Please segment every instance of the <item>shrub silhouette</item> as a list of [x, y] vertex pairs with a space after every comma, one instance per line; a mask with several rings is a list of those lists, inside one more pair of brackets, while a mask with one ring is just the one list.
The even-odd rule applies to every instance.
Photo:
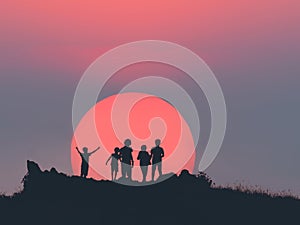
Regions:
[[262, 193], [243, 192], [226, 188], [216, 188], [209, 177], [203, 173], [192, 175], [184, 169], [179, 176], [174, 174], [168, 179], [155, 185], [134, 187], [117, 184], [110, 181], [97, 181], [74, 176], [68, 176], [58, 172], [53, 168], [49, 171], [41, 171], [36, 163], [28, 161], [27, 166], [28, 172], [23, 180], [24, 188], [21, 192], [15, 194], [11, 197], [1, 196], [0, 201], [0, 218], [1, 224], [90, 224], [137, 224], [141, 225], [156, 224], [203, 224], [207, 225], [230, 224], [298, 224], [299, 219], [297, 215], [300, 208], [300, 201], [292, 197], [272, 196]]

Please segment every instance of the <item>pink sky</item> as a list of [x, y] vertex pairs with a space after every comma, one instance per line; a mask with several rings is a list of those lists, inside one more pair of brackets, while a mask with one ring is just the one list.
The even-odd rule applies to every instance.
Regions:
[[168, 1], [152, 0], [150, 1], [83, 1], [41, 1], [6, 1], [2, 3], [0, 11], [1, 19], [1, 42], [10, 60], [21, 60], [28, 67], [38, 65], [43, 68], [48, 66], [62, 68], [66, 70], [77, 71], [84, 68], [92, 60], [105, 51], [120, 44], [142, 39], [158, 39], [176, 42], [191, 49], [212, 62], [227, 64], [234, 59], [243, 60], [240, 55], [254, 48], [270, 48], [277, 42], [283, 44], [291, 39], [295, 40], [300, 37], [296, 27], [300, 19], [299, 12], [300, 2], [296, 0], [287, 0], [267, 1], [253, 0], [235, 1], [231, 0], [181, 1]]

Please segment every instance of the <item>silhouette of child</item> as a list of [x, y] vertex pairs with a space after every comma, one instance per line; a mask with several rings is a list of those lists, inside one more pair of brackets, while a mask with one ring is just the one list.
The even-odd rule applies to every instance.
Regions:
[[143, 179], [142, 182], [145, 182], [146, 180], [146, 178], [148, 170], [148, 165], [152, 164], [150, 162], [150, 155], [146, 150], [146, 145], [142, 145], [141, 148], [141, 150], [138, 155], [137, 159], [140, 160], [140, 167], [143, 175]]
[[122, 179], [123, 178], [127, 179], [126, 178], [126, 175], [129, 180], [132, 180], [132, 176], [131, 178], [132, 173], [132, 169], [134, 165], [134, 163], [132, 153], [133, 151], [131, 147], [131, 141], [130, 139], [126, 139], [124, 142], [125, 147], [124, 145], [120, 150], [121, 164]]
[[164, 149], [161, 147], [160, 146], [161, 141], [160, 139], [156, 139], [155, 142], [155, 147], [151, 149], [152, 167], [152, 181], [154, 181], [154, 177], [156, 168], [157, 168], [159, 173], [159, 177], [162, 176], [162, 159], [164, 156]]
[[77, 146], [76, 149], [77, 151], [81, 157], [82, 161], [81, 168], [81, 175], [79, 176], [86, 178], [88, 174], [89, 166], [89, 157], [94, 153], [100, 149], [100, 147], [99, 147], [93, 151], [89, 153], [88, 152], [88, 148], [86, 147], [83, 148], [83, 153], [80, 152]]
[[114, 153], [112, 154], [111, 155], [106, 162], [106, 166], [110, 159], [111, 161], [111, 172], [112, 182], [114, 179], [115, 181], [117, 176], [118, 170], [118, 160], [120, 159], [119, 150], [120, 150], [117, 146], [114, 150]]

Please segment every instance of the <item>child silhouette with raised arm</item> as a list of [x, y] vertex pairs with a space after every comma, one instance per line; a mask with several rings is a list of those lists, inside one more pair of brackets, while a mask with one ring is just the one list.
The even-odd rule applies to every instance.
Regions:
[[86, 147], [83, 148], [83, 153], [80, 152], [77, 146], [76, 149], [77, 151], [81, 157], [82, 161], [81, 168], [81, 175], [79, 176], [86, 178], [88, 174], [89, 166], [89, 157], [94, 153], [100, 149], [100, 147], [99, 147], [93, 151], [89, 153], [88, 152], [88, 148]]
[[106, 162], [106, 166], [110, 159], [111, 161], [111, 172], [112, 182], [114, 179], [115, 181], [117, 176], [118, 170], [118, 161], [120, 158], [119, 152], [119, 148], [117, 146], [114, 150], [114, 154], [113, 152]]

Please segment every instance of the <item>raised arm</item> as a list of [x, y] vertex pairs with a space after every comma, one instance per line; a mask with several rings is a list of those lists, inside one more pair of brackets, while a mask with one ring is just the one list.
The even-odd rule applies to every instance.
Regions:
[[112, 157], [111, 155], [107, 160], [106, 162], [106, 166], [107, 164]]
[[81, 154], [81, 152], [79, 150], [77, 146], [76, 149], [79, 154]]
[[100, 149], [100, 147], [98, 147], [98, 148], [91, 152], [90, 155], [94, 153]]

